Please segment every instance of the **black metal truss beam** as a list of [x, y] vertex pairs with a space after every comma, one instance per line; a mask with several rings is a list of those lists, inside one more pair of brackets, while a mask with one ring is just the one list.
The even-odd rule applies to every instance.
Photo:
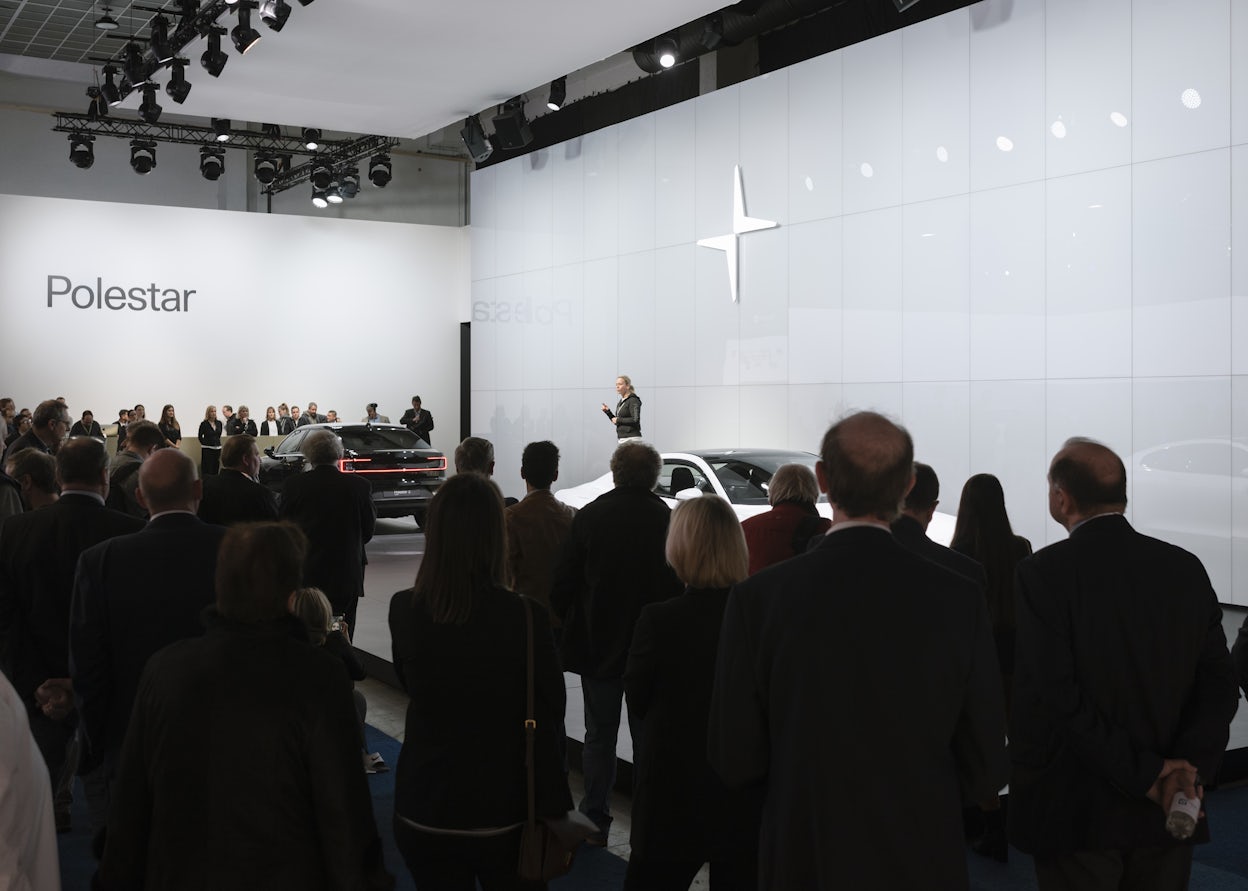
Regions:
[[314, 166], [326, 165], [336, 170], [350, 166], [379, 153], [384, 153], [399, 145], [399, 139], [374, 135], [361, 136], [351, 140], [323, 141], [316, 152], [308, 150], [301, 136], [272, 135], [256, 131], [230, 129], [231, 140], [218, 142], [215, 128], [188, 124], [161, 123], [151, 124], [137, 120], [109, 117], [93, 120], [86, 114], [55, 112], [56, 125], [52, 128], [54, 132], [77, 133], [131, 140], [145, 140], [161, 143], [202, 146], [206, 145], [224, 149], [244, 150], [275, 155], [306, 156], [309, 160], [283, 172], [262, 190], [266, 194], [274, 194], [309, 181]]

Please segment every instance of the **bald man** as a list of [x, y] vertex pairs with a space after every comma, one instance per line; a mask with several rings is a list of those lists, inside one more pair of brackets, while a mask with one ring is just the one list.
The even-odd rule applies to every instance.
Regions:
[[[1070, 439], [1053, 458], [1048, 475], [1050, 516], [1070, 533], [1069, 538], [1044, 548], [1018, 566], [1016, 656], [1012, 715], [1009, 832], [1012, 843], [1034, 856], [1040, 889], [1186, 889], [1193, 857], [1191, 844], [1177, 844], [1164, 829], [1167, 808], [1176, 791], [1199, 796], [1202, 778], [1211, 780], [1219, 768], [1238, 699], [1216, 595], [1198, 558], [1180, 548], [1135, 532], [1123, 514], [1127, 502], [1126, 467], [1108, 447], [1087, 439]], [[1207, 821], [1199, 820], [1197, 840], [1208, 840]]]
[[149, 455], [138, 472], [138, 499], [151, 516], [147, 526], [137, 533], [112, 539], [83, 552], [76, 571], [69, 632], [71, 671], [84, 737], [82, 773], [88, 773], [87, 791], [93, 831], [104, 825], [115, 761], [125, 735], [140, 675], [150, 654], [173, 642], [202, 634], [200, 613], [213, 602], [217, 552], [226, 530], [203, 522], [195, 515], [202, 489], [193, 460], [178, 449], [161, 449]]
[[712, 768], [731, 786], [764, 785], [766, 793], [759, 847], [759, 889], [905, 888], [955, 891], [969, 886], [963, 837], [962, 804], [992, 797], [1006, 781], [1005, 728], [1001, 679], [985, 599], [977, 584], [910, 551], [894, 538], [889, 527], [913, 481], [913, 445], [908, 432], [880, 415], [860, 412], [837, 423], [825, 435], [816, 475], [833, 508], [833, 527], [807, 552], [763, 570], [733, 588], [724, 613], [709, 726], [708, 752]]

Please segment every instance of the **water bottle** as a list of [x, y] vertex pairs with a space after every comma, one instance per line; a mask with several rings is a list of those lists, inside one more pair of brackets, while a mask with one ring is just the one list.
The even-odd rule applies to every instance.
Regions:
[[1177, 792], [1173, 800], [1165, 824], [1167, 830], [1172, 837], [1179, 840], [1186, 840], [1194, 834], [1201, 807], [1201, 800], [1195, 797], [1189, 798], [1181, 792]]

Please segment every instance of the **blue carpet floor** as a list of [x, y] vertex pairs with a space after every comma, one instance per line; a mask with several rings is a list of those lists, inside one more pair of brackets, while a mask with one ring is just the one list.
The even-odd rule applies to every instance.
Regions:
[[[1248, 786], [1211, 792], [1204, 804], [1213, 828], [1211, 844], [1197, 847], [1189, 891], [1248, 891]], [[64, 891], [87, 891], [94, 868], [84, 799], [78, 786], [73, 811], [75, 830], [58, 837]], [[550, 884], [551, 891], [611, 891], [622, 888], [626, 862], [605, 850], [582, 847], [571, 874]], [[1036, 885], [1031, 858], [1011, 848], [1008, 865], [968, 854], [972, 891], [1035, 891]], [[368, 776], [377, 826], [383, 842], [386, 866], [397, 878], [397, 890], [412, 891], [416, 889], [395, 847], [392, 826], [395, 775], [392, 771]], [[390, 766], [397, 764], [400, 743], [370, 726], [366, 729], [369, 751], [378, 751]]]

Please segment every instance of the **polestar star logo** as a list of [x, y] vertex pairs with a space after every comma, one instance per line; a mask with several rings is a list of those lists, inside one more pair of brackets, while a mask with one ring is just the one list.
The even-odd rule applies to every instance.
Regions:
[[702, 239], [696, 243], [700, 246], [725, 252], [732, 302], [737, 303], [739, 298], [738, 273], [738, 239], [741, 234], [778, 227], [778, 222], [746, 216], [745, 211], [741, 173], [739, 165], [734, 165], [734, 183], [733, 224], [731, 233]]

